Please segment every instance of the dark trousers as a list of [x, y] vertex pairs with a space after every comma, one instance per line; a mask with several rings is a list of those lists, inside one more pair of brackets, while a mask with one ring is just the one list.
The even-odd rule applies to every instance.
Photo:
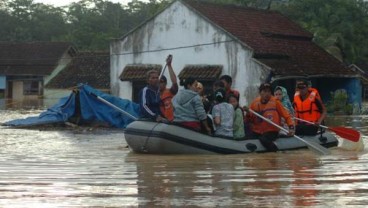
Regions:
[[259, 138], [261, 144], [265, 147], [267, 151], [275, 152], [278, 151], [278, 148], [274, 142], [278, 137], [279, 133], [280, 132], [266, 132], [262, 134], [259, 134], [253, 133], [256, 138]]
[[318, 128], [320, 127], [313, 125], [298, 124], [297, 123], [296, 128], [295, 134], [298, 135], [316, 135], [318, 131]]

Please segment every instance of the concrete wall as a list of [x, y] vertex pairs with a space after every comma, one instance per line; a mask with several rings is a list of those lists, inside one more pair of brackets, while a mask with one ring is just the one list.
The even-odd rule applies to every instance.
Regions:
[[[233, 88], [238, 89], [241, 95], [241, 104], [248, 104], [258, 93], [257, 87], [262, 83], [268, 74], [268, 70], [263, 66], [252, 59], [252, 50], [241, 44], [227, 33], [211, 24], [205, 19], [192, 11], [185, 6], [181, 2], [177, 1], [160, 14], [126, 36], [121, 39], [113, 41], [110, 46], [111, 60], [111, 90], [113, 95], [129, 99], [132, 99], [132, 83], [127, 81], [122, 83], [118, 78], [124, 68], [128, 64], [165, 64], [165, 60], [168, 54], [173, 54], [173, 67], [177, 76], [186, 64], [210, 64], [223, 65], [223, 74], [227, 74], [233, 76]], [[231, 41], [224, 43], [210, 44], [216, 42], [222, 42], [224, 41]]]

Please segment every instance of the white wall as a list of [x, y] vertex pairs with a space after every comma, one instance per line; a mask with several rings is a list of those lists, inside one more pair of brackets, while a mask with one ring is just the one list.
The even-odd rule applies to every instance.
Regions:
[[[177, 76], [182, 68], [187, 64], [210, 64], [223, 65], [223, 70], [222, 74], [227, 74], [233, 76], [233, 88], [239, 90], [241, 97], [240, 104], [248, 104], [258, 93], [257, 89], [261, 81], [265, 79], [266, 71], [263, 66], [255, 62], [251, 59], [252, 51], [245, 46], [236, 41], [192, 47], [186, 46], [233, 40], [228, 34], [210, 24], [203, 18], [190, 10], [179, 1], [177, 1], [164, 11], [141, 27], [120, 40], [116, 40], [112, 42], [110, 47], [111, 59], [111, 90], [114, 95], [129, 99], [131, 99], [132, 91], [131, 82], [121, 82], [118, 78], [124, 68], [128, 64], [165, 64], [165, 60], [168, 54], [173, 54], [173, 67]], [[137, 53], [143, 51], [155, 51], [153, 52]]]

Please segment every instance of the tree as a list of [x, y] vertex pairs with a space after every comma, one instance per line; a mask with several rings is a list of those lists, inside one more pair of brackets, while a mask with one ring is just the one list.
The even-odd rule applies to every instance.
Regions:
[[[368, 43], [366, 36], [368, 33], [368, 3], [362, 0], [331, 0], [327, 1], [311, 0], [305, 0], [301, 1], [295, 0], [290, 0], [288, 4], [285, 4], [276, 9], [278, 10], [295, 21], [314, 34], [314, 41], [333, 54], [338, 55], [338, 49], [342, 52], [344, 61], [348, 63], [355, 63], [364, 60], [368, 63], [368, 48], [365, 47]], [[330, 44], [334, 41], [334, 45]]]

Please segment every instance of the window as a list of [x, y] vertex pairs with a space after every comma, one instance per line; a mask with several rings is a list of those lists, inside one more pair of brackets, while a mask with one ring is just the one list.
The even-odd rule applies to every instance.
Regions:
[[23, 94], [26, 95], [39, 95], [39, 81], [24, 81], [23, 84]]

